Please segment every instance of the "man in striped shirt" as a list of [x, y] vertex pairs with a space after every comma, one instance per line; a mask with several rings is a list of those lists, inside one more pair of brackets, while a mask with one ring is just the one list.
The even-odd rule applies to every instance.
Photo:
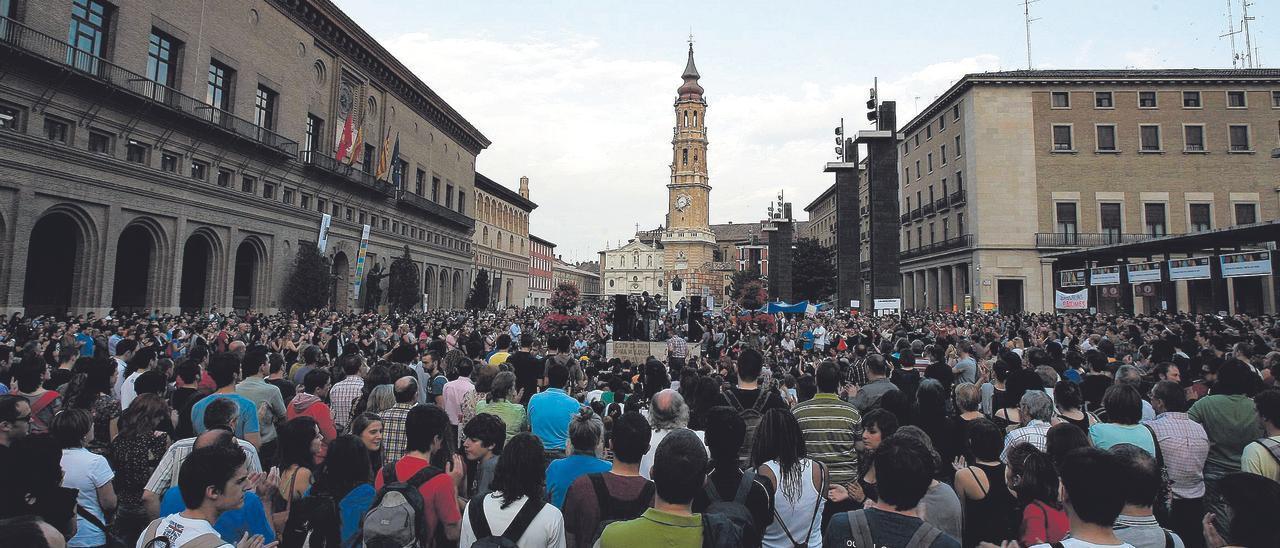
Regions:
[[860, 414], [853, 404], [841, 400], [837, 394], [840, 386], [841, 375], [838, 366], [829, 360], [821, 363], [817, 368], [816, 377], [818, 392], [814, 398], [797, 404], [793, 410], [805, 441], [807, 456], [826, 465], [830, 475], [830, 483], [840, 485], [852, 483], [857, 479], [858, 459], [856, 444], [861, 438]]

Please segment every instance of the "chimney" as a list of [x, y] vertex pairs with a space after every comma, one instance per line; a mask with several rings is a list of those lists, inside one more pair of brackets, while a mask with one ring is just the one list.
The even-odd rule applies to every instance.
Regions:
[[529, 178], [525, 176], [520, 177], [519, 193], [524, 199], [529, 199]]

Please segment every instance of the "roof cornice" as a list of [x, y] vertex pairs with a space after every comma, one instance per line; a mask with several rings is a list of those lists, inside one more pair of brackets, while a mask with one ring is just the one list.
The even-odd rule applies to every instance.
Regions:
[[334, 51], [339, 52], [346, 61], [359, 67], [402, 100], [405, 104], [459, 142], [466, 150], [477, 155], [492, 142], [341, 10], [329, 0], [270, 0], [280, 11], [293, 19], [301, 26], [311, 31], [315, 38]]
[[508, 202], [525, 211], [530, 212], [538, 207], [537, 204], [525, 198], [518, 193], [477, 172], [475, 173], [475, 188], [496, 196], [501, 199]]

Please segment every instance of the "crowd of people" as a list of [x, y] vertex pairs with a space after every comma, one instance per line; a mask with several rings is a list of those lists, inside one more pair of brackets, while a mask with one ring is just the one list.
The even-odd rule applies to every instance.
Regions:
[[131, 313], [63, 318], [0, 316], [0, 534], [0, 544], [16, 546], [247, 548], [266, 546], [772, 547], [891, 548], [1280, 547], [1280, 527], [1268, 517], [1280, 506], [1280, 328], [1277, 318], [1160, 313], [1148, 316], [910, 312], [882, 317], [840, 312], [771, 317], [706, 314], [700, 338], [685, 338], [686, 308], [663, 311], [654, 323], [665, 350], [634, 363], [610, 355], [610, 312], [588, 302], [583, 329], [560, 333], [541, 320], [547, 310], [511, 308], [494, 312], [435, 311], [400, 314]]

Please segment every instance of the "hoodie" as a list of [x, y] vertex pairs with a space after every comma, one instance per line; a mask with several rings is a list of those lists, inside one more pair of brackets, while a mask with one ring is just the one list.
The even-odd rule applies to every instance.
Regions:
[[289, 403], [287, 411], [287, 419], [291, 420], [300, 416], [308, 416], [315, 420], [319, 427], [323, 438], [322, 450], [317, 457], [317, 464], [323, 461], [323, 457], [327, 452], [327, 445], [338, 436], [330, 409], [320, 398], [312, 394], [299, 391]]

